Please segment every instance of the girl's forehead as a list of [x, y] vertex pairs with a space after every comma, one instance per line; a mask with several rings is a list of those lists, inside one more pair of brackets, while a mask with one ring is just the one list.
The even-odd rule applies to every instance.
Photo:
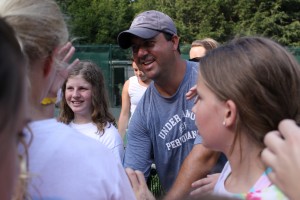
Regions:
[[72, 76], [68, 78], [67, 83], [67, 84], [70, 83], [81, 83], [90, 84], [87, 80], [86, 81], [82, 75], [74, 75], [76, 76]]

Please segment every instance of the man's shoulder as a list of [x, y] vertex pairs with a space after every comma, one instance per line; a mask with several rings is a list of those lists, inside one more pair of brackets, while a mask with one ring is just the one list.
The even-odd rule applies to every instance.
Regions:
[[185, 81], [191, 84], [194, 84], [191, 86], [192, 85], [188, 85], [189, 89], [195, 84], [196, 84], [197, 78], [198, 80], [199, 68], [199, 63], [197, 62], [187, 61], [187, 78], [186, 76]]
[[200, 64], [199, 62], [187, 61], [186, 62], [188, 67], [189, 65], [192, 69], [196, 69], [198, 71]]

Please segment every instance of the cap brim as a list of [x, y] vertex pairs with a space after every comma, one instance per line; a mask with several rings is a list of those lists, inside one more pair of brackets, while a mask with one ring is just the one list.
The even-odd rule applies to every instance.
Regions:
[[145, 39], [149, 39], [154, 37], [160, 33], [160, 32], [155, 30], [144, 28], [133, 28], [135, 29], [130, 29], [126, 31], [121, 32], [118, 36], [117, 41], [118, 39], [118, 43], [121, 48], [126, 49], [130, 47], [131, 45], [131, 37], [134, 36], [139, 37]]

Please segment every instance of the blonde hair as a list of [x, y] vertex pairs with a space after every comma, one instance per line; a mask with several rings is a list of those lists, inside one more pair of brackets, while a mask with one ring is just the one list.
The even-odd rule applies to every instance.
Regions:
[[219, 43], [213, 39], [211, 38], [205, 38], [201, 40], [196, 40], [192, 42], [191, 47], [195, 47], [200, 46], [204, 47], [206, 51], [209, 51], [218, 47], [219, 45]]
[[[54, 0], [0, 0], [0, 16], [14, 29], [16, 36], [19, 40], [20, 45], [29, 62], [29, 71], [33, 63], [40, 60], [46, 59], [54, 54], [55, 50], [66, 43], [68, 41], [69, 35], [67, 27], [62, 13], [59, 7]], [[13, 199], [22, 199], [26, 198], [26, 188], [28, 179], [28, 175], [26, 165], [28, 144], [22, 142], [22, 134], [20, 134], [19, 142], [20, 140], [24, 146], [24, 155], [20, 155], [21, 162], [21, 171]], [[21, 77], [27, 77], [24, 72]], [[16, 98], [19, 103], [21, 98]], [[53, 57], [55, 62], [57, 60]], [[19, 89], [18, 93], [20, 93]]]
[[66, 24], [65, 23], [63, 15], [61, 12], [59, 7], [54, 0], [0, 0], [0, 16], [4, 18], [8, 24], [12, 26], [20, 40], [23, 48], [31, 63], [38, 59], [45, 58], [52, 54], [55, 49], [61, 45], [65, 44], [67, 41], [69, 36]]
[[[4, 173], [8, 173], [5, 169], [4, 165], [9, 164], [11, 168], [15, 169], [17, 167], [11, 163], [7, 163], [3, 160], [13, 148], [17, 153], [16, 141], [23, 142], [21, 135], [19, 132], [26, 118], [25, 114], [26, 100], [25, 82], [26, 78], [26, 64], [27, 66], [26, 58], [23, 54], [14, 32], [12, 28], [0, 17], [0, 83], [2, 88], [0, 92], [0, 107], [1, 111], [0, 120], [0, 170], [5, 170]], [[9, 194], [13, 188], [11, 184], [6, 182], [6, 186], [0, 186], [6, 188], [7, 192], [6, 194], [0, 193], [0, 198], [6, 198], [7, 194], [10, 196], [14, 195], [13, 199], [24, 199], [26, 192], [26, 179], [22, 179], [20, 175], [18, 181], [15, 185], [15, 194]], [[26, 166], [27, 153], [25, 151], [24, 154], [20, 155], [25, 164], [25, 168]], [[28, 172], [24, 169], [22, 175]], [[14, 177], [9, 177], [10, 179], [14, 179]], [[4, 177], [2, 181], [6, 180]], [[3, 174], [3, 171], [0, 173]], [[17, 154], [15, 154], [16, 158]]]

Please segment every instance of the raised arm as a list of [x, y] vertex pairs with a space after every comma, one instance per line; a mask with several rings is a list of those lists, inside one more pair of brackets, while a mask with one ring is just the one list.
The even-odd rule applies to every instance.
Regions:
[[192, 189], [191, 184], [196, 181], [200, 179], [206, 177], [207, 175], [216, 163], [221, 153], [212, 151], [206, 148], [201, 144], [196, 144], [191, 151], [184, 161], [181, 167], [178, 175], [175, 182], [170, 190], [167, 194], [164, 200], [174, 200], [187, 199]]
[[300, 129], [298, 125], [292, 120], [287, 119], [280, 122], [278, 129], [278, 131], [272, 131], [267, 134], [264, 139], [264, 142], [266, 146], [262, 153], [262, 159], [264, 163], [272, 169], [272, 170], [268, 175], [271, 181], [286, 195], [292, 200], [300, 199], [299, 183], [300, 175], [299, 173], [300, 169]]
[[130, 104], [130, 98], [128, 92], [129, 82], [131, 81], [127, 80], [124, 85], [122, 91], [122, 103], [121, 110], [118, 123], [118, 130], [121, 135], [122, 139], [124, 138], [126, 131], [126, 129], [128, 125], [129, 120]]
[[66, 79], [71, 69], [79, 63], [79, 59], [75, 59], [72, 63], [68, 64], [75, 52], [75, 49], [70, 42], [67, 43], [63, 46], [55, 51], [55, 58], [58, 60], [56, 61], [58, 65], [54, 66], [58, 69], [57, 70], [55, 78], [46, 98], [40, 106], [40, 117], [38, 118], [42, 119], [53, 118], [54, 114], [56, 99], [58, 91], [61, 87]]

